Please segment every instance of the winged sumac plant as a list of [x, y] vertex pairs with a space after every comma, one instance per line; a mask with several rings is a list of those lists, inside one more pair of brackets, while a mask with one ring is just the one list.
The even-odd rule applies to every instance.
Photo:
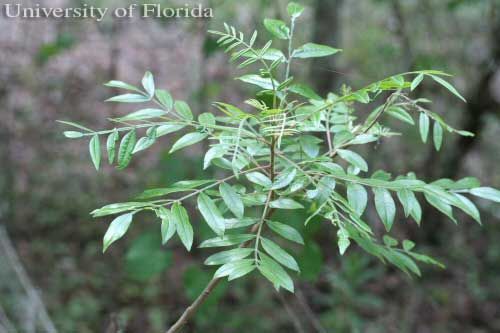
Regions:
[[[408, 72], [389, 77], [357, 90], [344, 87], [340, 93], [331, 93], [325, 98], [317, 95], [309, 86], [295, 81], [291, 70], [294, 63], [300, 64], [304, 59], [334, 55], [341, 50], [310, 42], [295, 48], [293, 41], [295, 24], [304, 9], [299, 4], [292, 3], [288, 5], [289, 24], [279, 20], [265, 19], [264, 26], [275, 37], [288, 46], [284, 52], [272, 47], [273, 40], [258, 44], [256, 31], [249, 37], [225, 23], [223, 31], [210, 31], [240, 69], [252, 68], [252, 73], [236, 78], [241, 82], [257, 87], [256, 95], [237, 106], [221, 102], [214, 103], [215, 111], [200, 114], [196, 120], [187, 102], [173, 99], [167, 91], [156, 88], [153, 75], [146, 72], [141, 88], [119, 81], [110, 81], [106, 86], [121, 89], [128, 93], [110, 98], [109, 102], [146, 104], [150, 106], [112, 120], [116, 127], [108, 130], [95, 131], [71, 122], [62, 122], [75, 128], [64, 133], [68, 138], [88, 138], [91, 159], [97, 170], [101, 164], [101, 145], [105, 143], [108, 161], [121, 169], [126, 168], [133, 156], [148, 148], [163, 136], [177, 132], [185, 133], [170, 148], [171, 153], [208, 139], [211, 147], [205, 152], [203, 168], [218, 168], [226, 171], [226, 176], [219, 179], [185, 179], [166, 187], [148, 189], [137, 196], [133, 201], [109, 204], [92, 212], [93, 217], [119, 215], [111, 223], [104, 237], [103, 251], [124, 235], [132, 224], [134, 215], [143, 212], [151, 212], [158, 217], [163, 244], [177, 235], [188, 251], [192, 248], [197, 222], [193, 224], [185, 207], [187, 200], [194, 200], [203, 219], [213, 231], [213, 238], [202, 241], [199, 248], [221, 248], [206, 259], [205, 265], [218, 266], [212, 281], [168, 332], [176, 332], [193, 314], [222, 278], [233, 280], [257, 271], [277, 289], [283, 288], [293, 293], [294, 285], [288, 270], [299, 272], [299, 265], [287, 249], [289, 242], [304, 244], [300, 233], [285, 222], [272, 219], [276, 210], [305, 210], [309, 215], [304, 224], [317, 217], [326, 222], [325, 227], [336, 229], [339, 252], [341, 256], [353, 242], [370, 254], [397, 267], [406, 273], [420, 275], [416, 261], [441, 266], [436, 260], [414, 251], [414, 243], [409, 240], [398, 241], [388, 235], [377, 236], [363, 215], [371, 192], [376, 210], [385, 229], [389, 234], [396, 215], [396, 199], [401, 203], [405, 216], [420, 224], [422, 217], [420, 202], [424, 200], [455, 222], [453, 210], [458, 208], [480, 224], [480, 214], [468, 194], [500, 203], [500, 192], [490, 187], [481, 187], [477, 179], [469, 177], [458, 180], [442, 179], [427, 184], [411, 172], [394, 178], [387, 172], [379, 170], [372, 173], [363, 157], [356, 152], [356, 147], [399, 134], [384, 125], [384, 118], [391, 117], [418, 128], [423, 142], [427, 141], [432, 128], [432, 138], [435, 148], [439, 150], [445, 132], [468, 136], [474, 134], [451, 127], [437, 114], [427, 109], [430, 100], [412, 97], [412, 91], [425, 79], [431, 79], [464, 101], [458, 91], [445, 80], [447, 73], [431, 70]], [[356, 107], [373, 102], [377, 103], [368, 115], [360, 114]]]

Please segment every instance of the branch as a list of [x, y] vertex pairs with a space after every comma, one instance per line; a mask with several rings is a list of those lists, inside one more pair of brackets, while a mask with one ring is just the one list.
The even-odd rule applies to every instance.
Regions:
[[[207, 285], [204, 289], [191, 305], [187, 307], [181, 316], [165, 333], [175, 333], [179, 331], [192, 317], [196, 313], [198, 309], [205, 301], [220, 282], [224, 278], [213, 278]], [[260, 222], [252, 227], [251, 232], [252, 233], [260, 232], [263, 222], [272, 214], [272, 210], [269, 210], [269, 202], [271, 201], [273, 192], [274, 191], [270, 190], [268, 195], [262, 217]], [[275, 143], [274, 136], [273, 141], [271, 145], [271, 163], [269, 167], [272, 179], [274, 179], [274, 165], [275, 161], [274, 157], [275, 153], [275, 148], [274, 150]], [[250, 241], [245, 242], [240, 245], [240, 248], [246, 247], [250, 244], [252, 240], [248, 240]]]

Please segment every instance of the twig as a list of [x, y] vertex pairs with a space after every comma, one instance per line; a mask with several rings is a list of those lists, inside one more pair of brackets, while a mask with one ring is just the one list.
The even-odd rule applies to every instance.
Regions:
[[[191, 305], [187, 307], [181, 316], [165, 333], [177, 333], [190, 319], [197, 311], [200, 306], [202, 305], [222, 279], [222, 278], [213, 278]], [[273, 210], [269, 209], [269, 203], [272, 199], [274, 191], [270, 190], [267, 198], [260, 222], [252, 227], [250, 232], [254, 233], [258, 232], [260, 234], [263, 222], [271, 215]], [[269, 171], [271, 179], [274, 181], [275, 175], [275, 156], [276, 152], [275, 147], [275, 138], [273, 137], [270, 146], [270, 160]], [[250, 244], [252, 240], [250, 240], [241, 244], [240, 247], [246, 247]], [[256, 242], [258, 242], [258, 238], [257, 236]], [[232, 176], [228, 177], [232, 179]]]
[[298, 286], [296, 287], [295, 294], [296, 296], [299, 304], [304, 310], [306, 315], [313, 326], [317, 332], [322, 333], [327, 333], [326, 329], [323, 326], [310, 307], [305, 296]]
[[28, 276], [15, 252], [13, 245], [11, 243], [3, 226], [0, 226], [0, 246], [5, 254], [5, 256], [16, 274], [19, 281], [29, 297], [31, 304], [37, 308], [36, 316], [39, 318], [45, 332], [52, 333], [56, 333], [57, 331], [50, 318], [38, 293], [31, 283]]
[[292, 323], [295, 328], [296, 332], [300, 333], [304, 333], [306, 332], [302, 326], [301, 322], [299, 321], [298, 317], [292, 309], [290, 305], [283, 295], [278, 292], [276, 292], [278, 298], [282, 304], [284, 306], [285, 310], [290, 318]]

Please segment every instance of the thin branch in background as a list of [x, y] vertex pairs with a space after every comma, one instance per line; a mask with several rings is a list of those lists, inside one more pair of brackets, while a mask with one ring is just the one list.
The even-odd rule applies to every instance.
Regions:
[[317, 332], [322, 333], [327, 333], [326, 329], [323, 327], [320, 321], [316, 316], [313, 311], [310, 307], [307, 301], [307, 299], [301, 289], [297, 286], [295, 293], [298, 303], [302, 308], [308, 319]]
[[282, 304], [284, 306], [285, 310], [290, 318], [293, 325], [297, 333], [306, 333], [297, 315], [293, 310], [288, 301], [281, 293], [277, 292], [276, 293], [278, 298]]
[[33, 286], [17, 255], [15, 250], [10, 241], [4, 227], [0, 225], [0, 247], [5, 256], [9, 265], [14, 271], [18, 280], [28, 296], [28, 300], [32, 310], [35, 311], [35, 315], [34, 322], [38, 318], [45, 333], [56, 333], [57, 331], [49, 316], [45, 307], [37, 291]]
[[10, 319], [9, 319], [1, 305], [0, 306], [0, 333], [16, 333], [17, 331]]

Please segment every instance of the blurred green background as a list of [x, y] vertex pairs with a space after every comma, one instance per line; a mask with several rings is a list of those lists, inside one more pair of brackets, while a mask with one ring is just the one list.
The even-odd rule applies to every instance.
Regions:
[[[205, 6], [214, 8], [214, 19], [144, 19], [114, 20], [110, 17], [100, 23], [90, 20], [29, 20], [0, 18], [0, 227], [0, 332], [46, 332], [52, 323], [59, 332], [161, 332], [174, 321], [211, 278], [212, 270], [201, 265], [208, 252], [196, 249], [187, 254], [177, 240], [162, 248], [160, 244], [159, 224], [147, 216], [140, 216], [125, 238], [114, 244], [104, 256], [101, 252], [101, 239], [110, 220], [91, 220], [88, 212], [109, 202], [124, 201], [148, 187], [160, 187], [185, 178], [206, 177], [211, 172], [201, 173], [202, 146], [168, 155], [173, 136], [138, 156], [125, 172], [107, 166], [97, 174], [90, 161], [86, 141], [65, 139], [55, 119], [74, 120], [98, 129], [108, 126], [106, 118], [130, 111], [126, 107], [106, 104], [102, 101], [116, 92], [101, 85], [112, 78], [135, 84], [147, 69], [154, 72], [158, 85], [169, 90], [176, 99], [185, 99], [198, 114], [211, 109], [211, 101], [225, 101], [238, 104], [250, 94], [231, 78], [242, 73], [227, 64], [227, 57], [205, 30], [220, 27], [225, 20], [244, 31], [261, 30], [263, 17], [286, 18], [286, 2], [269, 0], [239, 1], [200, 0]], [[213, 333], [283, 332], [500, 332], [500, 206], [479, 200], [485, 226], [481, 227], [463, 215], [457, 227], [431, 210], [425, 210], [421, 228], [399, 216], [395, 234], [416, 241], [421, 251], [435, 256], [446, 264], [448, 269], [424, 268], [423, 278], [411, 278], [351, 247], [342, 258], [337, 253], [335, 233], [319, 220], [303, 228], [304, 215], [295, 213], [277, 217], [304, 231], [307, 246], [291, 249], [299, 257], [302, 274], [296, 278], [296, 294], [276, 293], [269, 283], [256, 275], [220, 286], [184, 331]], [[465, 104], [431, 83], [424, 83], [416, 93], [434, 100], [433, 109], [448, 119], [451, 125], [477, 133], [473, 139], [446, 136], [442, 151], [437, 155], [429, 144], [420, 144], [417, 129], [394, 122], [393, 127], [408, 134], [404, 137], [387, 140], [364, 150], [373, 170], [384, 169], [395, 174], [413, 171], [423, 180], [470, 175], [491, 186], [500, 188], [500, 1], [493, 0], [303, 0], [307, 12], [299, 20], [297, 42], [315, 41], [345, 50], [329, 60], [302, 63], [293, 75], [311, 83], [322, 94], [339, 90], [342, 84], [358, 87], [396, 73], [416, 69], [440, 69], [454, 74], [453, 82], [469, 101]], [[24, 5], [75, 7], [85, 3], [103, 7], [124, 6], [124, 1], [19, 1]], [[195, 222], [197, 242], [211, 234], [204, 224]], [[166, 6], [201, 3], [190, 1], [159, 1]], [[367, 213], [374, 225], [378, 223], [373, 210]], [[191, 205], [191, 216], [198, 216]]]

